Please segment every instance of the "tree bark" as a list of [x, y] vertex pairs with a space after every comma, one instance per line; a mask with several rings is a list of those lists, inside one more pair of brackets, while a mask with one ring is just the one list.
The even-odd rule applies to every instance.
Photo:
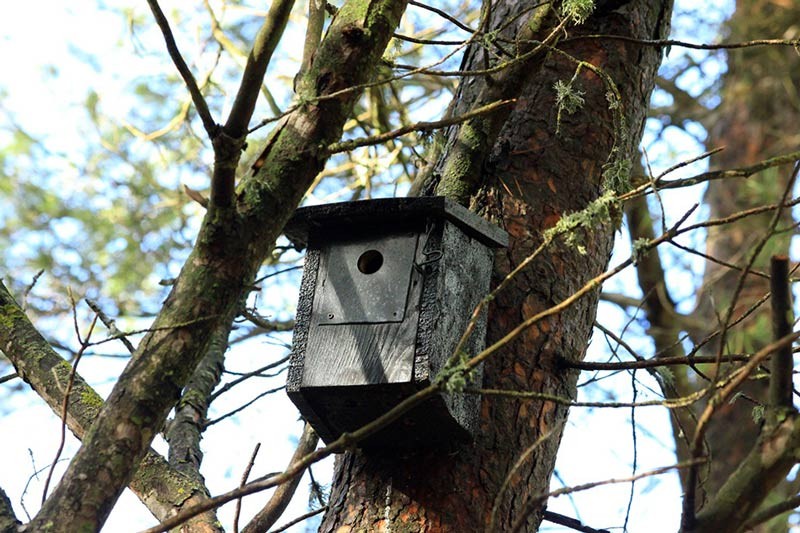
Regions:
[[[723, 151], [711, 157], [711, 169], [743, 167], [770, 157], [795, 150], [800, 140], [796, 126], [800, 117], [796, 91], [800, 78], [796, 53], [793, 49], [781, 47], [757, 47], [728, 52], [728, 70], [722, 78], [721, 106], [703, 122], [709, 133], [707, 148], [726, 147]], [[706, 436], [711, 459], [702, 487], [709, 494], [716, 494], [757, 442], [760, 426], [753, 416], [754, 402], [767, 402], [767, 380], [750, 380], [741, 391], [754, 401], [742, 399], [720, 408]], [[710, 218], [721, 218], [736, 212], [780, 200], [791, 174], [791, 167], [783, 166], [771, 169], [750, 180], [736, 179], [711, 181], [705, 196]], [[734, 319], [769, 291], [769, 280], [749, 275], [737, 302], [731, 301], [741, 273], [708, 261], [695, 316], [715, 329], [729, 306], [734, 305]], [[728, 41], [735, 42], [771, 36], [789, 38], [784, 32], [800, 24], [800, 13], [794, 5], [764, 0], [738, 0], [734, 14], [725, 26]], [[773, 213], [766, 213], [731, 224], [709, 228], [706, 253], [715, 258], [741, 267], [745, 265], [754, 243], [763, 237]], [[768, 314], [765, 310], [756, 313], [727, 336], [726, 350], [734, 353], [755, 351], [770, 341]], [[793, 231], [772, 236], [754, 264], [754, 270], [769, 272], [769, 257], [775, 254], [786, 254]], [[786, 209], [779, 229], [791, 225], [791, 213]], [[682, 380], [688, 387], [682, 393], [690, 393], [695, 387], [707, 384]], [[720, 347], [716, 342], [709, 350], [715, 354]]]
[[[542, 232], [556, 224], [565, 214], [582, 210], [599, 197], [605, 186], [603, 174], [615, 144], [624, 158], [632, 157], [640, 135], [656, 70], [661, 58], [659, 48], [595, 39], [567, 39], [557, 47], [600, 68], [612, 78], [622, 97], [625, 131], [618, 132], [607, 99], [608, 88], [599, 77], [583, 68], [574, 87], [584, 92], [585, 106], [573, 114], [562, 114], [560, 129], [556, 134], [557, 112], [553, 87], [556, 81], [569, 82], [577, 66], [555, 51], [526, 65], [534, 73], [521, 85], [516, 106], [503, 125], [496, 142], [486, 143], [493, 151], [480, 160], [479, 190], [470, 192], [472, 207], [499, 221], [511, 235], [511, 246], [496, 256], [495, 283], [502, 279], [542, 242]], [[434, 450], [400, 454], [395, 451], [349, 452], [337, 458], [332, 494], [321, 531], [509, 531], [514, 524], [522, 524], [527, 532], [538, 529], [542, 508], [525, 517], [528, 499], [547, 491], [567, 410], [553, 403], [482, 397], [480, 433], [474, 442], [449, 455]], [[564, 312], [534, 326], [484, 365], [484, 387], [524, 390], [574, 397], [577, 372], [561, 368], [559, 358], [576, 359], [583, 358], [594, 319], [597, 295], [579, 301]], [[552, 245], [498, 295], [490, 309], [488, 342], [496, 341], [526, 318], [563, 300], [606, 268], [616, 224], [608, 219], [578, 236], [585, 253], [560, 241]], [[665, 36], [672, 2], [633, 1], [616, 11], [601, 9], [582, 25], [569, 30], [570, 38], [586, 34], [619, 34], [641, 39], [656, 39]], [[464, 78], [455, 107], [458, 114], [472, 107], [492, 78]], [[493, 5], [492, 28], [537, 3], [507, 1]], [[520, 455], [546, 434], [551, 434], [510, 478], [510, 489], [498, 499], [498, 491]], [[470, 70], [483, 67], [483, 53], [472, 49], [464, 67]], [[498, 505], [496, 522], [490, 523], [496, 498]], [[454, 149], [450, 144], [441, 157], [446, 160]], [[451, 132], [450, 139], [459, 139], [459, 132]]]

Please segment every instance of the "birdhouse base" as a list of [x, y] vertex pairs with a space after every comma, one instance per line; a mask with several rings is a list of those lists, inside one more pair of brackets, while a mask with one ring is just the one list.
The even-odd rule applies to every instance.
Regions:
[[[329, 445], [344, 433], [354, 431], [372, 422], [418, 391], [417, 387], [411, 384], [383, 384], [340, 387], [311, 387], [288, 393], [291, 399], [325, 442]], [[476, 422], [479, 399], [478, 395], [449, 395], [437, 394], [416, 406], [359, 443], [359, 447], [367, 449], [388, 447], [402, 448], [450, 447], [470, 441]]]

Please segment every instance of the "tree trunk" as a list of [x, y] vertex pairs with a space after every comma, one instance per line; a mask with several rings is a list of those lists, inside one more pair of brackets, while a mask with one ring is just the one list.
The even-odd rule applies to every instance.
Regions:
[[[769, 157], [795, 150], [798, 144], [797, 124], [800, 117], [796, 89], [800, 80], [795, 50], [785, 47], [756, 47], [728, 53], [728, 66], [720, 92], [722, 104], [705, 125], [709, 133], [707, 148], [726, 147], [711, 159], [712, 169], [735, 168], [753, 164]], [[768, 380], [749, 381], [741, 391], [753, 401], [741, 399], [721, 407], [715, 416], [706, 438], [712, 460], [702, 485], [708, 494], [716, 494], [726, 479], [741, 463], [753, 447], [760, 431], [759, 423], [753, 416], [754, 402], [766, 402]], [[742, 210], [779, 201], [789, 181], [791, 168], [784, 166], [770, 169], [749, 181], [739, 179], [711, 181], [705, 196], [710, 218], [721, 218]], [[738, 0], [735, 12], [726, 25], [729, 42], [739, 42], [768, 36], [792, 38], [783, 32], [800, 24], [800, 13], [794, 5], [766, 0]], [[754, 246], [765, 234], [774, 213], [770, 212], [730, 224], [709, 228], [706, 254], [727, 263], [745, 267]], [[741, 272], [708, 261], [695, 317], [716, 329], [731, 303]], [[754, 352], [770, 342], [769, 314], [765, 306], [727, 335], [726, 353]], [[734, 304], [734, 319], [749, 308], [769, 291], [769, 280], [751, 275], [743, 286], [740, 297]], [[793, 231], [771, 236], [752, 269], [768, 273], [770, 255], [786, 254]], [[785, 209], [779, 229], [791, 225], [791, 213]], [[715, 355], [720, 345], [715, 343], [710, 350]], [[706, 382], [698, 382], [692, 387], [705, 386]]]
[[[582, 68], [572, 87], [584, 93], [585, 106], [574, 113], [558, 115], [553, 84], [572, 80], [577, 64], [556, 51], [525, 65], [532, 74], [521, 85], [518, 100], [488, 152], [480, 155], [479, 191], [471, 193], [471, 206], [500, 221], [511, 237], [511, 246], [496, 256], [495, 283], [502, 279], [542, 242], [542, 233], [570, 213], [584, 209], [609, 187], [609, 161], [634, 155], [661, 54], [658, 48], [614, 41], [578, 38], [590, 34], [618, 34], [640, 39], [658, 39], [666, 34], [672, 2], [648, 2], [632, 1], [615, 11], [599, 2], [598, 11], [583, 24], [571, 30], [558, 48], [603, 70], [613, 80], [621, 96], [623, 124], [609, 107], [609, 87], [590, 69]], [[338, 457], [330, 503], [320, 531], [509, 531], [516, 524], [526, 531], [536, 531], [541, 520], [542, 505], [528, 506], [531, 498], [547, 492], [567, 410], [550, 402], [514, 400], [498, 396], [483, 396], [480, 427], [476, 441], [452, 454], [430, 451], [401, 454], [395, 451], [349, 452]], [[496, 341], [526, 318], [563, 300], [606, 269], [616, 226], [616, 214], [579, 231], [579, 245], [556, 241], [496, 297], [490, 310], [488, 342]], [[577, 372], [564, 370], [560, 358], [579, 359], [584, 355], [595, 315], [595, 295], [580, 300], [564, 312], [538, 323], [485, 363], [484, 388], [534, 391], [574, 398]], [[467, 111], [492, 82], [477, 77], [462, 80], [455, 112]], [[500, 27], [512, 15], [528, 10], [537, 2], [503, 2], [494, 4], [490, 27]], [[520, 455], [550, 434], [509, 478], [508, 490], [498, 497], [499, 490]], [[469, 71], [484, 68], [484, 53], [472, 48], [464, 64]], [[459, 147], [451, 142], [441, 156], [446, 162]], [[510, 32], [520, 31], [529, 18], [525, 15]], [[494, 503], [498, 503], [496, 522], [491, 522]]]

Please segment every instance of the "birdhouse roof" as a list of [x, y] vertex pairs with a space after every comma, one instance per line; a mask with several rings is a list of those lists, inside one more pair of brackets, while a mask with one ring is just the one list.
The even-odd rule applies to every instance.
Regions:
[[299, 208], [288, 222], [284, 230], [288, 239], [297, 245], [304, 246], [318, 232], [331, 233], [355, 228], [362, 229], [366, 227], [379, 231], [380, 227], [389, 230], [395, 227], [417, 223], [431, 218], [449, 220], [468, 235], [491, 247], [508, 247], [508, 234], [503, 230], [450, 199], [440, 196], [433, 197], [391, 198], [327, 204]]

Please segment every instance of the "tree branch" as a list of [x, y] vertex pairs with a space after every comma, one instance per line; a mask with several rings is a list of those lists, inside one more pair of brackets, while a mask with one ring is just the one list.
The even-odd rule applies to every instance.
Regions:
[[147, 0], [148, 4], [161, 31], [165, 41], [168, 53], [184, 81], [197, 110], [209, 138], [213, 140], [217, 135], [218, 131], [218, 127], [211, 114], [207, 104], [203, 96], [191, 71], [185, 62], [178, 48], [168, 21], [160, 7], [157, 0]]
[[543, 513], [543, 520], [558, 524], [583, 533], [611, 533], [605, 529], [597, 529], [584, 525], [580, 520], [560, 514], [545, 510]]
[[282, 36], [295, 0], [280, 0], [273, 2], [257, 35], [252, 49], [248, 57], [236, 97], [229, 116], [220, 134], [214, 140], [215, 161], [211, 182], [210, 204], [214, 206], [226, 208], [230, 207], [234, 198], [236, 173], [244, 144], [244, 140], [270, 60]]
[[14, 513], [10, 500], [4, 491], [0, 488], [0, 533], [17, 533], [18, 528], [21, 524]]
[[234, 319], [242, 291], [249, 286], [287, 221], [327, 159], [324, 148], [340, 138], [345, 120], [350, 116], [359, 92], [349, 90], [333, 98], [331, 94], [364, 84], [371, 77], [406, 5], [403, 0], [372, 0], [368, 2], [351, 0], [341, 7], [317, 53], [313, 66], [300, 82], [301, 98], [329, 97], [300, 107], [286, 117], [288, 121], [272, 144], [258, 173], [243, 180], [235, 209], [217, 209], [211, 201], [195, 245], [152, 327], [118, 380], [81, 449], [77, 452], [59, 485], [32, 522], [32, 529], [55, 525], [54, 531], [99, 530], [155, 434], [162, 428], [167, 415], [205, 353], [212, 331], [220, 324]]
[[246, 134], [269, 62], [282, 36], [295, 0], [280, 0], [272, 3], [263, 23], [257, 35], [252, 49], [248, 57], [240, 85], [229, 116], [224, 127], [226, 133], [234, 138], [238, 138]]
[[308, 0], [308, 22], [304, 42], [301, 68], [298, 77], [302, 77], [303, 74], [309, 70], [320, 42], [324, 25], [326, 0]]
[[747, 520], [767, 496], [772, 488], [784, 479], [796, 462], [797, 449], [800, 445], [800, 417], [794, 412], [775, 427], [765, 427], [756, 445], [711, 501], [697, 513], [693, 526], [683, 528], [684, 532], [713, 533], [721, 531], [742, 531]]
[[[242, 533], [263, 533], [270, 529], [281, 516], [294, 495], [301, 479], [302, 471], [298, 475], [282, 484], [277, 488], [268, 502], [242, 531]], [[298, 445], [288, 465], [296, 463], [315, 450], [319, 439], [310, 425], [306, 423]]]
[[[0, 346], [19, 374], [50, 407], [58, 415], [61, 411], [71, 366], [57, 354], [30, 322], [4, 285], [0, 281], [0, 312], [4, 319], [0, 323]], [[158, 520], [162, 520], [186, 506], [204, 501], [207, 495], [205, 488], [172, 469], [158, 453], [149, 449], [130, 483], [130, 488]], [[86, 431], [97, 416], [103, 400], [83, 379], [79, 374], [75, 374], [66, 420], [68, 427], [78, 439], [82, 439]], [[208, 512], [193, 519], [192, 524], [217, 523], [215, 512]]]
[[200, 445], [213, 391], [220, 381], [228, 338], [232, 324], [219, 324], [213, 334], [206, 355], [198, 366], [186, 387], [177, 405], [174, 419], [167, 425], [165, 436], [169, 446], [169, 462], [172, 467], [190, 477], [200, 484], [204, 483], [200, 470], [203, 455]]
[[743, 528], [748, 531], [763, 523], [768, 521], [782, 514], [793, 510], [800, 506], [800, 495], [796, 495], [793, 497], [754, 513], [750, 519], [749, 518]]
[[[793, 413], [781, 421], [777, 427], [765, 427], [759, 441], [740, 467], [729, 478], [712, 501], [699, 514], [695, 513], [695, 502], [697, 471], [695, 466], [690, 467], [687, 477], [686, 492], [684, 497], [681, 527], [685, 532], [702, 531], [714, 532], [729, 530], [724, 527], [717, 529], [699, 529], [725, 520], [730, 514], [739, 517], [739, 525], [757, 507], [770, 490], [789, 470], [795, 461], [793, 455], [800, 444], [800, 417]], [[699, 458], [705, 433], [714, 413], [722, 406], [761, 363], [769, 356], [786, 344], [790, 345], [800, 337], [800, 333], [794, 333], [766, 346], [760, 350], [740, 369], [739, 374], [712, 397], [698, 421], [691, 445], [692, 458]], [[742, 501], [741, 497], [746, 493], [751, 500]], [[791, 456], [791, 464], [786, 465], [787, 453]], [[777, 473], [785, 468], [785, 472], [776, 478]], [[739, 514], [746, 509], [748, 514]]]
[[[773, 339], [778, 340], [788, 335], [792, 332], [793, 317], [791, 301], [791, 290], [789, 282], [789, 258], [785, 256], [772, 256], [771, 261], [771, 270], [770, 283]], [[792, 381], [793, 361], [792, 345], [788, 344], [780, 348], [771, 358], [771, 368], [769, 388], [769, 403], [771, 408], [793, 408], [793, 385]]]
[[332, 144], [327, 148], [331, 154], [349, 151], [360, 147], [381, 144], [415, 131], [426, 133], [452, 125], [459, 124], [474, 118], [494, 112], [514, 103], [514, 98], [490, 103], [458, 116], [450, 117], [435, 121], [414, 123], [385, 133], [363, 138], [349, 140]]

